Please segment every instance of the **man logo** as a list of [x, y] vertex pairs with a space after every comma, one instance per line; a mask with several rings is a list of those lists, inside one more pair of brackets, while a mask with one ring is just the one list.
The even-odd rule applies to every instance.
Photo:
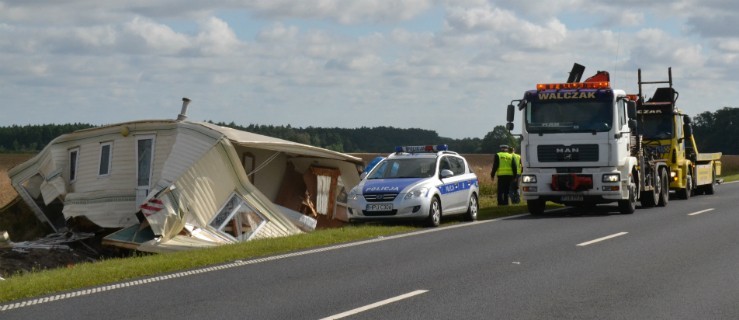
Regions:
[[555, 149], [556, 154], [557, 153], [579, 153], [579, 148], [571, 147], [559, 147]]

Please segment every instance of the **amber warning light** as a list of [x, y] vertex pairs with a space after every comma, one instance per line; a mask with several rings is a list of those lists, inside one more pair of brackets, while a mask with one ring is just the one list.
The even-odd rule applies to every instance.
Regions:
[[539, 84], [537, 84], [537, 91], [550, 90], [573, 89], [606, 89], [610, 88], [610, 82], [606, 81], [602, 81], [600, 82], [585, 82], [563, 83]]

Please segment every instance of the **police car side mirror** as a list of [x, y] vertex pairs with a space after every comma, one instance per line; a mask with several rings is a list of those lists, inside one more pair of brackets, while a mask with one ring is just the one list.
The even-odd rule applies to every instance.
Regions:
[[440, 178], [442, 178], [442, 179], [450, 177], [454, 175], [454, 174], [451, 170], [447, 169], [443, 169], [440, 174]]
[[360, 175], [360, 180], [361, 180], [367, 177], [368, 173], [366, 172], [362, 172]]

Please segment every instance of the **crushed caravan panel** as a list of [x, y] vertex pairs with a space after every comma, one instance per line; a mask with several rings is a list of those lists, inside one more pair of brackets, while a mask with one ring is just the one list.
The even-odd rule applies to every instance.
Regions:
[[[310, 200], [328, 205], [320, 218], [340, 221], [343, 203], [339, 200], [344, 189], [353, 187], [359, 180], [358, 166], [363, 162], [359, 158], [329, 150], [204, 123], [166, 120], [146, 120], [123, 123], [77, 131], [57, 137], [32, 159], [13, 168], [9, 173], [14, 187], [40, 220], [55, 227], [55, 231], [64, 230], [70, 219], [84, 217], [98, 227], [120, 229], [119, 234], [107, 237], [106, 244], [155, 252], [177, 248], [208, 246], [260, 238], [284, 236], [315, 230], [320, 222], [300, 212], [299, 205], [276, 202], [281, 189], [292, 189], [303, 193], [306, 189], [315, 190]], [[330, 182], [319, 185], [316, 178], [323, 173], [315, 171], [318, 167], [330, 170]], [[152, 234], [126, 234], [147, 224]], [[141, 205], [154, 201], [159, 207], [144, 214]], [[299, 179], [282, 179], [293, 171]], [[230, 210], [229, 203], [237, 205], [238, 209]]]

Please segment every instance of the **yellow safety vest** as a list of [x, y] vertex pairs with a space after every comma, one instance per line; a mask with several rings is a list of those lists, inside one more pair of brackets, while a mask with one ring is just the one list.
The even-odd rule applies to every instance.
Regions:
[[499, 163], [498, 161], [497, 176], [512, 176], [513, 172], [512, 165], [513, 157], [510, 153], [506, 152], [497, 152]]
[[519, 176], [522, 172], [521, 156], [518, 154], [512, 153], [514, 160], [517, 167], [517, 172]]

